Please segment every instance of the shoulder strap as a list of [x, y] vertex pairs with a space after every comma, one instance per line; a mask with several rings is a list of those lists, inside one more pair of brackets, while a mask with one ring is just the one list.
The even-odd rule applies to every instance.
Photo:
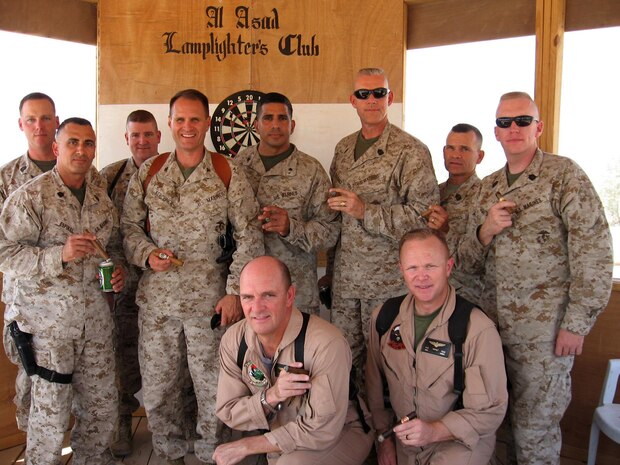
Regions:
[[126, 167], [129, 159], [125, 159], [125, 160], [120, 167], [112, 181], [108, 187], [108, 196], [111, 197], [114, 189]]
[[474, 306], [471, 302], [461, 297], [457, 293], [455, 309], [448, 322], [448, 331], [451, 342], [454, 344], [454, 392], [459, 396], [454, 410], [457, 410], [463, 407], [462, 395], [465, 387], [463, 372], [463, 362], [462, 364], [463, 354], [462, 348], [466, 337], [468, 324], [471, 312]]
[[309, 314], [302, 312], [302, 318], [303, 318], [301, 330], [295, 340], [295, 360], [298, 362], [304, 363], [304, 348], [306, 333], [310, 316]]
[[[146, 196], [147, 188], [150, 183], [151, 179], [156, 175], [163, 166], [169, 157], [172, 152], [167, 152], [157, 156], [149, 168], [147, 175], [142, 184], [143, 188], [143, 200]], [[150, 224], [148, 212], [147, 213], [145, 224], [145, 230], [147, 234], [150, 234]]]
[[245, 332], [244, 332], [241, 339], [239, 348], [237, 356], [237, 366], [242, 370], [243, 362], [248, 347], [245, 338]]
[[[294, 342], [295, 346], [295, 360], [304, 363], [304, 347], [306, 334], [309, 321], [310, 315], [302, 312], [302, 326], [300, 331]], [[245, 338], [245, 333], [243, 333], [240, 343], [237, 355], [237, 367], [242, 368], [244, 359], [248, 348]]]
[[217, 152], [210, 152], [213, 166], [216, 172], [224, 184], [227, 190], [229, 186], [232, 175], [230, 167], [224, 155]]
[[401, 296], [390, 298], [384, 303], [377, 317], [375, 326], [380, 338], [388, 331], [399, 312], [400, 306], [407, 294]]
[[159, 171], [163, 166], [169, 157], [172, 152], [167, 152], [161, 154], [156, 157], [151, 165], [148, 170], [147, 175], [142, 184], [143, 188], [144, 198], [146, 195], [147, 188], [151, 180]]

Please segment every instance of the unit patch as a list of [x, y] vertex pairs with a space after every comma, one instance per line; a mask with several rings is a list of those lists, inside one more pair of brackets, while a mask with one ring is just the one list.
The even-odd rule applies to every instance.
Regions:
[[244, 364], [244, 367], [247, 371], [251, 383], [256, 386], [261, 387], [267, 385], [268, 381], [267, 377], [265, 375], [255, 364], [249, 361]]
[[406, 349], [402, 339], [400, 332], [400, 325], [395, 325], [390, 332], [388, 343], [388, 346], [396, 350], [401, 350]]

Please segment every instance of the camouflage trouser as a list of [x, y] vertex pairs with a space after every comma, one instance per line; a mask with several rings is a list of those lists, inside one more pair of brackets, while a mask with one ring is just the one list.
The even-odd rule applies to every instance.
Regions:
[[117, 296], [114, 309], [115, 331], [115, 353], [116, 357], [117, 385], [119, 397], [119, 415], [131, 415], [139, 406], [139, 402], [135, 395], [141, 388], [141, 380], [138, 356], [138, 339], [139, 335], [138, 324], [138, 307], [135, 301], [135, 293], [129, 294], [122, 293]]
[[573, 364], [574, 356], [556, 357], [554, 353], [555, 342], [511, 345], [504, 347], [507, 372], [511, 385], [509, 404], [510, 421], [514, 435], [517, 460], [520, 465], [537, 464], [559, 465], [562, 440], [561, 435], [560, 422], [571, 400], [571, 384], [570, 371]]
[[8, 359], [17, 366], [17, 373], [15, 381], [15, 395], [13, 400], [16, 407], [16, 421], [18, 429], [27, 433], [28, 423], [28, 416], [30, 408], [31, 386], [31, 382], [30, 377], [26, 374], [7, 326], [5, 324], [3, 332], [3, 339], [5, 351]]
[[165, 317], [148, 317], [142, 310], [139, 316], [140, 335], [139, 352], [143, 383], [144, 403], [150, 429], [153, 434], [153, 448], [158, 455], [170, 460], [184, 456], [189, 451], [184, 432], [184, 390], [185, 359], [189, 367], [198, 406], [197, 423], [197, 431], [200, 437], [194, 444], [195, 455], [204, 462], [211, 462], [211, 457], [217, 444], [221, 443], [222, 425], [215, 415], [215, 405], [219, 367], [219, 343], [224, 330], [211, 331], [209, 318], [200, 317], [183, 320]]
[[114, 385], [114, 357], [111, 336], [98, 341], [87, 340], [83, 337], [78, 340], [68, 340], [56, 338], [42, 338], [35, 335], [32, 340], [37, 363], [41, 366], [63, 373], [73, 373], [72, 384], [52, 383], [36, 375], [32, 376], [32, 404], [29, 417], [26, 453], [26, 465], [59, 465], [61, 461], [61, 453], [64, 434], [68, 426], [71, 412], [76, 419], [71, 435], [71, 446], [73, 450], [73, 465], [107, 465], [111, 459], [108, 448], [117, 414], [117, 392]]
[[366, 349], [369, 339], [370, 319], [372, 311], [378, 306], [383, 304], [386, 299], [372, 299], [366, 300], [342, 298], [335, 292], [333, 296], [331, 315], [331, 323], [341, 330], [348, 342], [352, 352], [352, 364], [356, 370], [358, 383], [361, 391], [364, 391], [363, 373], [366, 357]]

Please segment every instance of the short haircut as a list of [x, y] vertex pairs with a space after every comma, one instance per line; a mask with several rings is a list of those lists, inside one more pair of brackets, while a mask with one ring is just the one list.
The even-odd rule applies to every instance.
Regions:
[[262, 256], [256, 257], [250, 261], [245, 264], [241, 269], [240, 276], [248, 265], [253, 262], [257, 259], [263, 257], [268, 257], [274, 261], [280, 273], [281, 278], [285, 285], [287, 290], [292, 284], [292, 279], [290, 271], [287, 265], [279, 259], [273, 256], [264, 255]]
[[507, 100], [518, 99], [525, 99], [529, 101], [535, 110], [536, 116], [540, 117], [539, 109], [536, 103], [528, 93], [521, 91], [514, 91], [503, 94], [500, 98], [500, 103]]
[[71, 117], [66, 119], [65, 119], [59, 126], [56, 133], [58, 135], [64, 130], [65, 126], [69, 124], [76, 124], [82, 126], [90, 126], [92, 129], [92, 124], [86, 119], [79, 117]]
[[269, 92], [271, 93], [264, 94], [257, 104], [257, 116], [260, 117], [263, 105], [273, 103], [283, 104], [288, 108], [289, 118], [292, 118], [293, 112], [293, 108], [291, 103], [289, 99], [284, 95], [280, 93], [274, 92]]
[[169, 116], [173, 115], [172, 114], [172, 109], [174, 104], [178, 99], [183, 98], [187, 99], [201, 102], [205, 110], [206, 116], [208, 117], [210, 113], [209, 110], [209, 102], [207, 96], [198, 90], [194, 89], [186, 89], [178, 92], [171, 98], [169, 105]]
[[52, 98], [46, 94], [39, 92], [34, 92], [28, 94], [21, 99], [19, 106], [20, 115], [22, 110], [24, 103], [31, 100], [46, 100], [50, 102], [52, 106], [55, 114], [56, 111], [55, 104]]
[[388, 88], [389, 86], [388, 78], [385, 72], [382, 68], [362, 68], [357, 72], [356, 79], [360, 76], [375, 76], [373, 75], [381, 76], [385, 79], [386, 85]]
[[130, 122], [139, 123], [153, 123], [158, 130], [157, 122], [154, 116], [151, 112], [141, 109], [133, 111], [128, 115], [126, 122], [126, 128]]
[[438, 239], [442, 245], [446, 252], [446, 256], [449, 258], [451, 254], [445, 235], [442, 231], [434, 229], [428, 228], [419, 228], [410, 231], [404, 234], [400, 241], [399, 246], [399, 256], [402, 251], [402, 249], [406, 243], [413, 241], [419, 241], [434, 237]]
[[459, 123], [451, 128], [451, 132], [458, 133], [464, 133], [473, 132], [479, 145], [479, 149], [482, 145], [483, 137], [479, 129], [474, 126], [467, 123]]

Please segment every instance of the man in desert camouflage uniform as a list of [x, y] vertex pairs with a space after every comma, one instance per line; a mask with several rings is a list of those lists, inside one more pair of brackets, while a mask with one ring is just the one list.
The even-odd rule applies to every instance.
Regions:
[[[56, 130], [59, 124], [53, 100], [44, 93], [34, 92], [23, 97], [19, 106], [20, 115], [18, 123], [28, 142], [28, 148], [25, 154], [13, 160], [0, 168], [0, 198], [3, 204], [11, 193], [22, 185], [44, 172], [51, 170], [56, 165], [56, 159], [52, 147]], [[18, 428], [26, 433], [30, 403], [30, 396], [31, 382], [18, 360], [12, 360], [18, 366], [15, 384], [16, 393], [14, 400], [16, 407], [16, 420]], [[11, 299], [9, 294], [13, 286], [11, 279], [5, 275], [3, 279], [2, 301], [6, 304], [10, 303]], [[5, 327], [3, 333], [4, 345], [8, 357], [9, 353], [10, 337], [8, 328]]]
[[469, 124], [461, 123], [454, 126], [449, 133], [443, 151], [445, 167], [449, 174], [448, 180], [439, 185], [441, 203], [431, 207], [428, 224], [431, 228], [444, 230], [451, 252], [455, 258], [456, 262], [450, 277], [450, 283], [459, 295], [475, 303], [480, 303], [482, 286], [479, 275], [466, 273], [461, 270], [456, 252], [458, 241], [465, 235], [470, 211], [474, 208], [480, 184], [480, 180], [475, 172], [477, 164], [481, 162], [484, 156], [484, 152], [481, 148], [483, 139], [479, 129]]
[[260, 137], [260, 143], [241, 152], [235, 160], [245, 168], [245, 172], [253, 188], [262, 210], [259, 220], [263, 222], [263, 228], [266, 253], [283, 261], [291, 271], [296, 289], [296, 307], [307, 313], [319, 314], [319, 303], [317, 283], [317, 251], [335, 245], [339, 231], [338, 214], [327, 207], [327, 199], [330, 182], [327, 173], [316, 159], [298, 150], [289, 140], [296, 123], [292, 118], [292, 106], [288, 98], [276, 92], [264, 95], [258, 105], [255, 125]]
[[[179, 380], [186, 355], [198, 403], [198, 433], [201, 437], [194, 445], [196, 456], [204, 462], [210, 462], [219, 436], [217, 420], [214, 413], [218, 368], [218, 347], [222, 330], [211, 330], [209, 321], [214, 311], [221, 313], [222, 326], [240, 320], [242, 312], [238, 296], [238, 278], [241, 267], [253, 257], [264, 253], [263, 242], [258, 221], [259, 208], [250, 185], [241, 170], [228, 160], [232, 173], [228, 191], [216, 172], [211, 157], [204, 144], [210, 121], [207, 96], [196, 90], [188, 89], [176, 94], [170, 101], [169, 125], [176, 147], [160, 169], [151, 179], [145, 195], [143, 183], [152, 164], [158, 157], [146, 161], [130, 182], [125, 202], [122, 223], [125, 251], [130, 263], [146, 268], [140, 281], [136, 297], [139, 308], [139, 354], [145, 407], [156, 453], [172, 464], [182, 464], [188, 448], [182, 429], [183, 419]], [[221, 252], [218, 241], [229, 219], [234, 228], [237, 245], [228, 277], [226, 263], [215, 263]], [[183, 266], [173, 266], [168, 256], [184, 260]], [[150, 234], [144, 233], [147, 216], [150, 224]]]
[[[140, 267], [129, 265], [128, 274], [123, 291], [115, 296], [114, 318], [115, 322], [115, 349], [118, 393], [119, 397], [119, 415], [114, 437], [110, 449], [115, 456], [124, 456], [131, 453], [131, 436], [132, 414], [140, 405], [135, 395], [141, 388], [141, 380], [138, 357], [138, 307], [135, 301], [135, 296], [141, 272]], [[161, 136], [154, 116], [146, 110], [136, 110], [127, 115], [125, 139], [131, 153], [131, 157], [113, 163], [103, 168], [100, 173], [107, 183], [107, 191], [119, 214], [122, 215], [124, 199], [130, 179], [136, 173], [143, 162], [157, 154]]]
[[476, 209], [471, 214], [466, 238], [459, 246], [460, 260], [474, 271], [484, 271], [485, 311], [498, 322], [506, 357], [507, 373], [512, 387], [509, 410], [519, 464], [559, 464], [561, 441], [560, 421], [571, 399], [570, 374], [574, 358], [582, 352], [583, 340], [608, 302], [612, 280], [612, 253], [610, 232], [600, 200], [587, 176], [578, 165], [568, 158], [542, 152], [536, 143], [544, 128], [536, 105], [527, 93], [513, 92], [502, 96], [497, 109], [495, 135], [505, 151], [507, 166], [483, 179]]
[[[105, 190], [89, 179], [88, 174], [95, 155], [95, 134], [89, 122], [80, 118], [71, 118], [60, 124], [53, 148], [57, 158], [56, 167], [15, 191], [7, 200], [0, 216], [0, 270], [10, 275], [16, 284], [5, 315], [5, 325], [16, 321], [21, 331], [31, 334], [35, 360], [39, 367], [32, 377], [31, 408], [27, 434], [26, 465], [60, 465], [63, 439], [71, 414], [76, 418], [71, 439], [74, 463], [78, 465], [105, 465], [113, 463], [108, 448], [117, 412], [117, 393], [114, 385], [113, 322], [110, 310], [97, 278], [97, 266], [101, 259], [95, 252], [92, 240], [98, 239], [112, 256], [117, 266], [112, 279], [115, 291], [122, 290], [124, 278], [117, 213]], [[51, 378], [49, 370], [61, 374], [72, 374], [72, 379], [62, 381]]]
[[402, 235], [413, 228], [425, 226], [426, 222], [420, 215], [439, 200], [438, 188], [429, 151], [423, 143], [388, 122], [387, 110], [394, 98], [383, 70], [371, 68], [359, 70], [350, 101], [357, 112], [362, 126], [361, 130], [346, 137], [337, 144], [330, 172], [333, 185], [328, 203], [331, 209], [342, 212], [342, 230], [335, 254], [333, 285], [332, 321], [346, 336], [353, 352], [353, 364], [360, 373], [362, 369], [371, 311], [386, 299], [407, 292], [398, 271], [398, 245]]

